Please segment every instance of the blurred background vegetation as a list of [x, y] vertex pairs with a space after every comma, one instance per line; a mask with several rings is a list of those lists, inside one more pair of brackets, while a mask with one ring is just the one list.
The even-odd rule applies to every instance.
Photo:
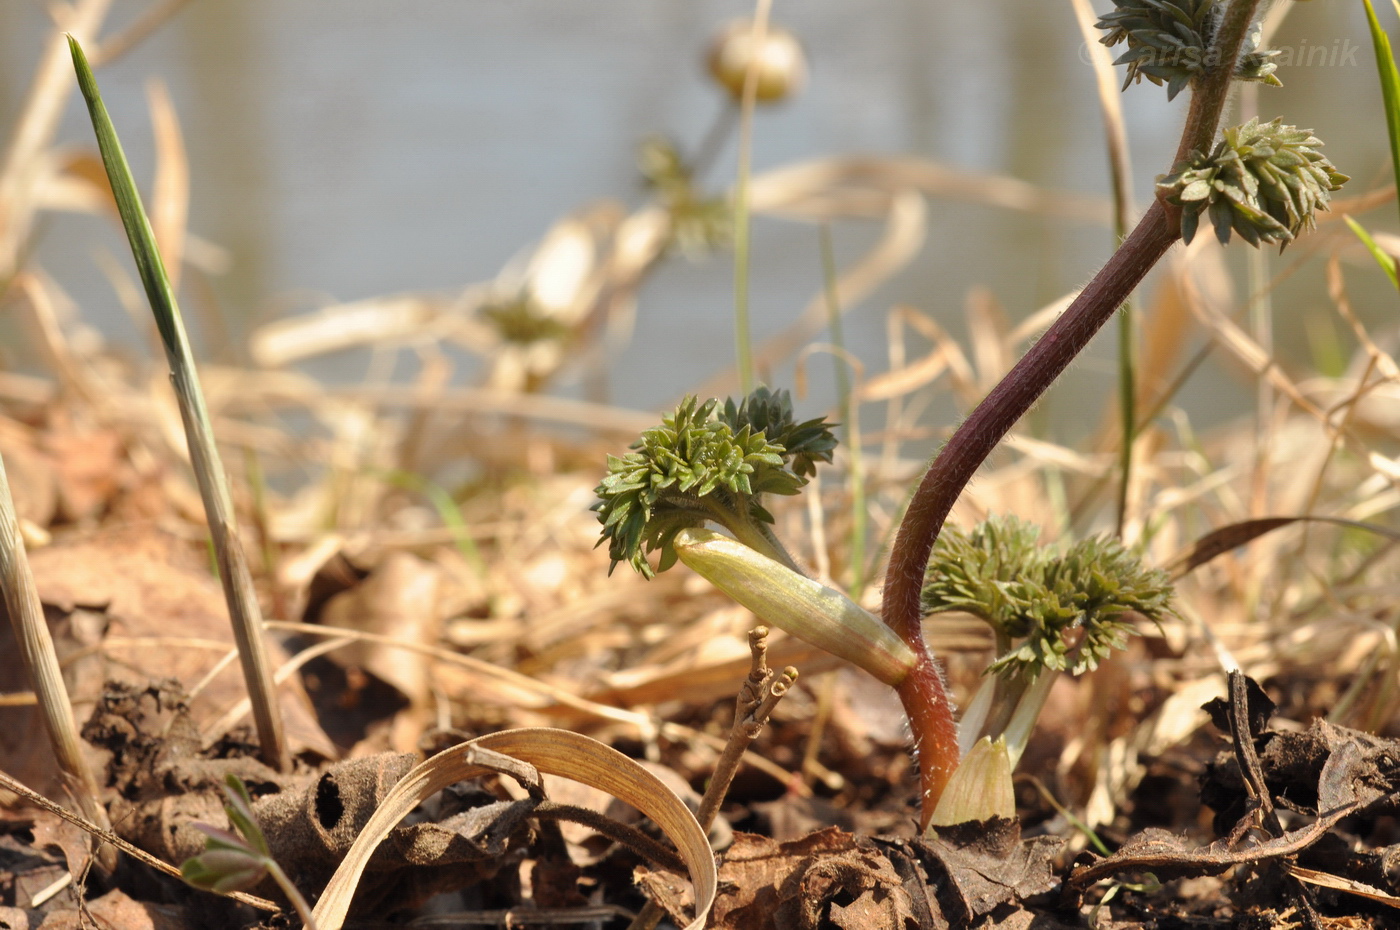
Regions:
[[[692, 152], [725, 103], [702, 66], [707, 39], [728, 20], [752, 12], [746, 2], [624, 0], [586, 8], [564, 0], [497, 3], [195, 0], [99, 76], [139, 178], [150, 178], [154, 159], [144, 83], [157, 76], [166, 82], [185, 134], [190, 174], [190, 231], [213, 246], [187, 284], [199, 354], [241, 363], [245, 338], [258, 323], [331, 304], [406, 291], [451, 292], [492, 277], [562, 215], [604, 197], [634, 208], [646, 197], [635, 161], [639, 140], [661, 132]], [[1068, 2], [813, 1], [777, 4], [773, 16], [802, 39], [810, 59], [810, 83], [797, 98], [759, 111], [755, 129], [754, 171], [840, 154], [912, 156], [1103, 200], [1109, 190], [1102, 123], [1085, 49]], [[978, 287], [1016, 321], [1086, 281], [1113, 247], [1107, 225], [933, 197], [920, 255], [851, 310], [845, 333], [850, 347], [874, 370], [884, 369], [886, 313], [900, 303], [928, 312], [959, 339], [965, 334], [964, 306]], [[1383, 185], [1388, 158], [1373, 58], [1359, 2], [1291, 3], [1274, 46], [1327, 53], [1279, 70], [1285, 86], [1259, 93], [1261, 115], [1316, 129], [1334, 162], [1356, 179], [1344, 197]], [[731, 270], [726, 254], [664, 263], [642, 287], [632, 341], [610, 359], [607, 401], [656, 410], [733, 362]], [[1268, 261], [1276, 345], [1283, 363], [1325, 369], [1349, 353], [1348, 337], [1330, 309], [1319, 258], [1338, 248], [1360, 268], [1369, 262], [1339, 224]], [[33, 257], [69, 291], [85, 320], [119, 345], [140, 343], [96, 255], [124, 253], [116, 228], [100, 216], [46, 213]], [[754, 229], [752, 290], [756, 339], [780, 330], [821, 290], [822, 269], [815, 225], [759, 216]], [[1123, 97], [1133, 156], [1135, 203], [1147, 201], [1154, 176], [1167, 170], [1185, 105], [1144, 84]], [[50, 24], [44, 3], [11, 0], [0, 5], [0, 126], [14, 126]], [[1037, 426], [1068, 441], [1081, 434], [1083, 400], [1113, 395], [1113, 339], [1102, 338], [1040, 409]], [[1210, 360], [1179, 395], [1198, 426], [1250, 409], [1253, 389]], [[844, 220], [833, 225], [837, 265], [853, 262], [881, 235], [879, 220]], [[1363, 319], [1380, 324], [1394, 309], [1383, 278], [1367, 272], [1348, 282]], [[365, 356], [350, 351], [317, 360], [311, 368], [321, 378], [345, 382], [363, 377]], [[70, 98], [59, 139], [87, 147], [91, 138], [76, 98]], [[105, 32], [119, 31], [148, 9], [145, 3], [117, 0]], [[705, 180], [715, 191], [733, 182], [733, 139]], [[832, 403], [830, 377], [813, 378], [810, 406]], [[1394, 230], [1392, 208], [1362, 217], [1372, 229]], [[581, 378], [566, 371], [553, 389], [582, 396]], [[1243, 294], [1245, 248], [1227, 251]], [[476, 362], [464, 356], [453, 377], [468, 379]], [[954, 412], [935, 404], [931, 419], [942, 426]], [[772, 379], [791, 383], [791, 364]]]

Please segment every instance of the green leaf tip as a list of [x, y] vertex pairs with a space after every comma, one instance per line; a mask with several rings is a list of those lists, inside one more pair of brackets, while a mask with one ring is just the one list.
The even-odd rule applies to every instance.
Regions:
[[183, 326], [178, 317], [178, 310], [155, 238], [118, 136], [103, 102], [98, 84], [80, 44], [69, 34], [68, 39], [78, 84], [85, 101], [113, 196], [131, 247], [133, 258], [153, 312], [158, 330], [167, 352], [178, 353], [184, 340]]
[[[1370, 0], [1363, 0], [1369, 31], [1371, 35], [1386, 117], [1393, 172], [1396, 182], [1400, 184], [1400, 69], [1397, 64], [1388, 35], [1380, 23]], [[1395, 3], [1396, 13], [1400, 17], [1400, 3]]]
[[[646, 430], [625, 456], [608, 456], [608, 472], [595, 491], [599, 499], [593, 508], [603, 526], [599, 545], [607, 540], [613, 568], [623, 561], [648, 578], [673, 566], [677, 558], [674, 545], [676, 532], [712, 521], [721, 524], [745, 542], [771, 555], [779, 547], [763, 527], [774, 519], [762, 505], [763, 494], [795, 495], [814, 472], [816, 462], [830, 462], [836, 439], [825, 420], [795, 421], [788, 392], [760, 387], [739, 402], [701, 401], [690, 395], [656, 427]], [[647, 554], [661, 552], [656, 570], [648, 563]]]
[[1362, 225], [1349, 215], [1344, 215], [1343, 218], [1353, 232], [1368, 250], [1395, 287], [1400, 288], [1400, 270], [1397, 266], [1397, 259], [1382, 248]]
[[[1038, 545], [1038, 528], [1015, 517], [993, 517], [967, 532], [950, 526], [939, 536], [926, 572], [922, 598], [925, 613], [966, 611], [990, 624], [1003, 651], [989, 669], [1007, 677], [1034, 678], [1043, 669], [1081, 673], [1095, 668], [1115, 648], [1121, 648], [1134, 630], [1126, 615], [1134, 612], [1156, 622], [1169, 612], [1172, 589], [1166, 572], [1144, 568], [1139, 558], [1110, 537], [1092, 537], [1064, 547], [1043, 548]], [[1082, 628], [1082, 639], [1072, 635]]]
[[1285, 246], [1302, 231], [1314, 227], [1316, 210], [1329, 210], [1330, 195], [1349, 180], [1319, 150], [1323, 144], [1311, 131], [1283, 124], [1281, 118], [1263, 124], [1256, 118], [1240, 126], [1229, 128], [1209, 157], [1196, 150], [1170, 174], [1158, 178], [1157, 189], [1168, 202], [1181, 208], [1181, 233], [1187, 244], [1193, 239], [1202, 216], [1208, 214], [1220, 243], [1228, 243], [1233, 232], [1257, 248], [1264, 241]]

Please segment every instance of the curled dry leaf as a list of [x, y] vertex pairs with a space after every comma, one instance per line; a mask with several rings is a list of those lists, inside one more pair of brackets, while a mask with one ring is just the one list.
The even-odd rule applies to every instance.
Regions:
[[412, 809], [442, 789], [461, 780], [486, 774], [494, 770], [468, 761], [473, 747], [492, 750], [536, 767], [543, 774], [560, 775], [606, 791], [637, 808], [653, 820], [676, 845], [695, 885], [696, 917], [684, 930], [700, 930], [704, 925], [717, 891], [717, 875], [711, 850], [703, 830], [681, 800], [655, 776], [630, 759], [596, 740], [568, 731], [544, 728], [522, 728], [485, 735], [443, 752], [413, 767], [382, 801], [327, 886], [313, 913], [320, 930], [341, 930], [361, 876], [379, 844]]

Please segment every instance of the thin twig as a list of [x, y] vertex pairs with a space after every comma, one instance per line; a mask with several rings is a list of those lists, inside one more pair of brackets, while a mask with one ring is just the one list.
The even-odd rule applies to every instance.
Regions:
[[[81, 829], [112, 847], [169, 876], [181, 879], [181, 874], [178, 868], [133, 845], [111, 831], [69, 811], [28, 787], [4, 772], [0, 770], [0, 786]], [[249, 894], [234, 891], [227, 896], [256, 908], [271, 912], [277, 912], [283, 909], [272, 901]]]
[[188, 4], [190, 0], [158, 0], [150, 5], [143, 14], [119, 32], [102, 42], [90, 56], [90, 63], [95, 70], [119, 59], [151, 35]]
[[[798, 671], [789, 665], [780, 673], [773, 672], [766, 664], [768, 628], [760, 626], [748, 632], [752, 667], [736, 699], [736, 711], [728, 742], [715, 764], [714, 771], [695, 817], [704, 831], [710, 830], [746, 751], [768, 720], [773, 710], [798, 677]], [[653, 930], [663, 915], [661, 907], [654, 901], [649, 901], [629, 926], [628, 930]]]
[[[1282, 838], [1285, 832], [1273, 803], [1254, 744], [1254, 737], [1251, 731], [1247, 679], [1240, 669], [1232, 669], [1228, 674], [1230, 693], [1230, 710], [1228, 718], [1237, 761], [1240, 766], [1247, 793], [1259, 806], [1262, 822], [1271, 839]], [[1288, 894], [1297, 910], [1301, 912], [1309, 930], [1322, 930], [1322, 923], [1313, 905], [1308, 889], [1296, 877], [1289, 875], [1286, 884]]]

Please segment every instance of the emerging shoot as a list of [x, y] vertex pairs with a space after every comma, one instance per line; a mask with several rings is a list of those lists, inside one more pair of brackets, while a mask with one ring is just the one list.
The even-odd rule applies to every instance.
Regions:
[[253, 813], [251, 799], [245, 786], [237, 776], [229, 774], [223, 787], [226, 815], [237, 833], [201, 823], [194, 825], [207, 836], [205, 852], [182, 863], [181, 876], [191, 886], [221, 894], [254, 889], [270, 876], [294, 907], [306, 928], [315, 930], [316, 925], [308, 903], [272, 855], [267, 841]]
[[[741, 402], [687, 399], [657, 427], [646, 431], [625, 457], [608, 457], [608, 474], [596, 490], [600, 499], [596, 507], [614, 566], [625, 561], [647, 578], [672, 566], [679, 559], [770, 624], [845, 658], [896, 689], [907, 713], [920, 766], [922, 811], [925, 824], [958, 762], [957, 730], [941, 676], [919, 631], [910, 636], [874, 617], [842, 593], [804, 576], [770, 529], [774, 518], [761, 504], [764, 493], [795, 495], [815, 472], [816, 462], [830, 462], [837, 441], [824, 419], [796, 422], [788, 393], [759, 387]], [[732, 540], [705, 528], [706, 523], [718, 524], [734, 536]], [[646, 555], [660, 552], [655, 570]]]
[[1156, 622], [1169, 612], [1172, 591], [1166, 572], [1144, 568], [1139, 559], [1111, 537], [1093, 537], [1065, 547], [1043, 549], [1037, 544], [1038, 528], [1014, 517], [993, 517], [968, 532], [947, 526], [935, 545], [926, 574], [922, 600], [927, 614], [961, 610], [984, 620], [994, 631], [996, 657], [987, 670], [987, 679], [962, 720], [961, 741], [965, 750], [981, 735], [1005, 740], [1012, 767], [1019, 759], [1056, 675], [1065, 672], [1076, 675], [1092, 670], [1136, 631], [1132, 619], [1135, 615]]
[[[795, 570], [797, 566], [770, 531], [773, 517], [762, 505], [763, 494], [795, 495], [808, 481], [818, 461], [830, 462], [837, 440], [823, 419], [795, 422], [788, 393], [760, 387], [737, 406], [730, 400], [721, 410], [714, 399], [701, 403], [689, 397], [657, 427], [645, 431], [626, 456], [608, 458], [608, 473], [596, 490], [599, 500], [595, 506], [614, 565], [624, 561], [647, 578], [676, 564], [674, 541], [681, 529], [702, 527], [706, 522], [717, 522], [747, 546]], [[654, 570], [645, 556], [659, 551], [659, 566]]]

